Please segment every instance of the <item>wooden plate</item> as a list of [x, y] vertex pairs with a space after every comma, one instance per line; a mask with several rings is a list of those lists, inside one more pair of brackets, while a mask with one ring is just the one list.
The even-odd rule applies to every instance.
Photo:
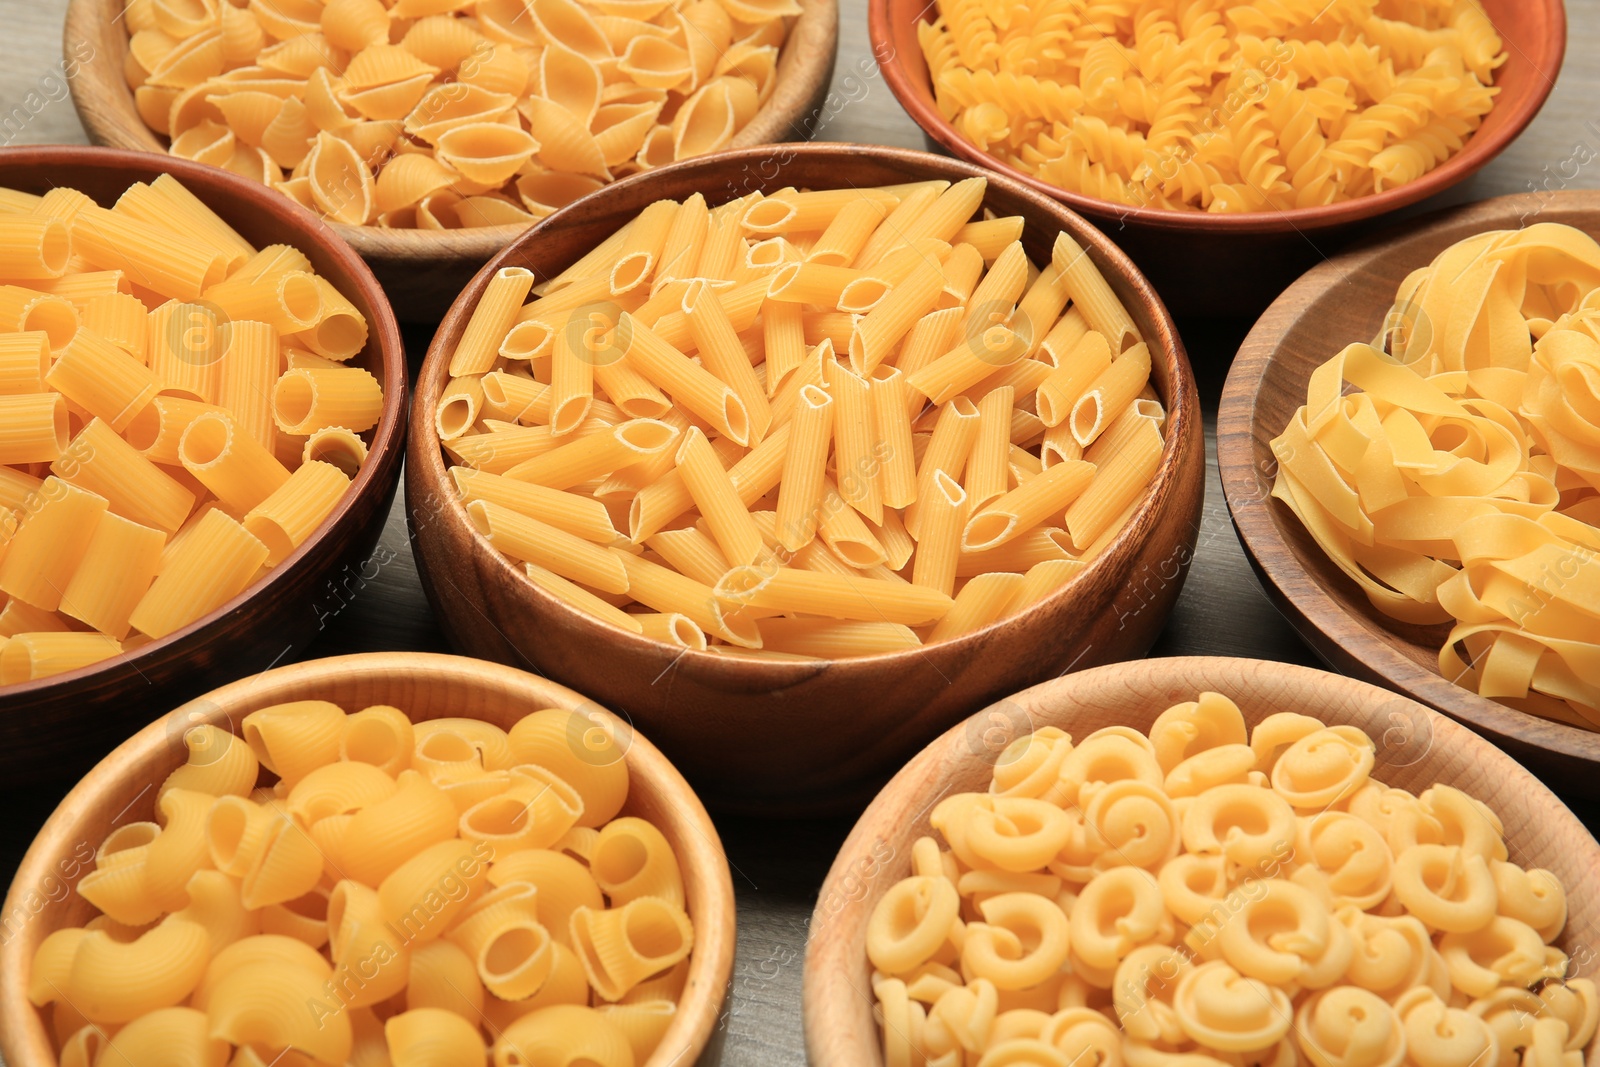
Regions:
[[333, 512], [301, 547], [237, 597], [198, 621], [129, 653], [83, 669], [0, 689], [0, 771], [13, 785], [49, 781], [61, 786], [73, 781], [133, 730], [185, 699], [248, 671], [262, 670], [301, 648], [334, 619], [343, 603], [333, 582], [366, 567], [386, 520], [399, 479], [407, 392], [407, 370], [399, 330], [383, 293], [369, 269], [333, 231], [307, 211], [262, 186], [222, 170], [169, 157], [99, 148], [49, 146], [0, 149], [0, 186], [38, 193], [55, 186], [71, 186], [109, 206], [131, 184], [171, 173], [257, 247], [284, 242], [305, 252], [317, 272], [350, 298], [370, 324], [368, 346], [351, 362], [375, 374], [384, 389], [384, 410], [370, 436], [369, 458]]
[[1135, 208], [1066, 191], [980, 151], [944, 117], [937, 105], [915, 25], [936, 15], [931, 0], [869, 0], [869, 33], [887, 84], [929, 139], [957, 156], [1009, 176], [1072, 207], [1115, 238], [1151, 280], [1175, 315], [1256, 315], [1281, 292], [1285, 279], [1299, 275], [1322, 256], [1371, 228], [1378, 217], [1427, 198], [1467, 178], [1504, 150], [1536, 116], [1559, 76], [1566, 44], [1566, 14], [1562, 0], [1482, 0], [1485, 10], [1506, 43], [1507, 60], [1495, 73], [1496, 104], [1461, 151], [1417, 181], [1384, 192], [1331, 206], [1231, 215]]
[[[1233, 698], [1250, 724], [1275, 711], [1293, 711], [1363, 728], [1378, 746], [1374, 778], [1416, 792], [1442, 781], [1492, 806], [1503, 819], [1506, 839], [1518, 864], [1552, 870], [1567, 889], [1570, 916], [1557, 945], [1582, 960], [1600, 937], [1600, 902], [1589, 889], [1600, 866], [1600, 846], [1571, 812], [1529, 772], [1477, 736], [1416, 703], [1367, 684], [1303, 667], [1248, 659], [1188, 656], [1103, 666], [1040, 685], [984, 710], [934, 741], [896, 775], [860, 817], [826, 877], [813, 918], [804, 972], [803, 1005], [808, 1058], [815, 1067], [881, 1067], [883, 1060], [873, 1006], [864, 932], [873, 908], [895, 882], [910, 873], [912, 843], [931, 831], [928, 816], [935, 803], [950, 792], [987, 791], [997, 757], [1010, 741], [1041, 726], [1056, 726], [1077, 738], [1113, 724], [1147, 731], [1160, 711], [1209, 689]], [[1586, 1063], [1600, 1065], [1600, 1053], [1591, 1046]]]
[[968, 163], [906, 150], [850, 145], [811, 144], [747, 150], [683, 163], [618, 182], [536, 226], [481, 271], [442, 322], [418, 379], [407, 465], [407, 496], [419, 573], [453, 645], [474, 655], [535, 668], [635, 718], [667, 752], [711, 806], [796, 813], [847, 809], [860, 802], [931, 736], [999, 695], [1076, 667], [1141, 655], [1158, 634], [1183, 582], [1196, 536], [1203, 490], [1204, 453], [1197, 397], [1182, 344], [1159, 298], [1112, 242], [1064, 206], [1000, 176], [990, 175], [986, 206], [1001, 215], [1021, 214], [1027, 221], [1023, 242], [1034, 262], [1046, 262], [1057, 231], [1066, 230], [1086, 247], [1151, 344], [1154, 383], [1170, 413], [1165, 456], [1143, 505], [1106, 552], [1062, 591], [1017, 617], [951, 641], [899, 653], [833, 661], [771, 662], [687, 651], [611, 627], [547, 594], [475, 531], [455, 495], [439, 445], [434, 417], [453, 349], [494, 270], [515, 263], [547, 278], [576, 260], [651, 202], [702, 192], [713, 205], [758, 190], [893, 184], [928, 178], [957, 180], [985, 173]]
[[554, 706], [578, 711], [625, 743], [631, 790], [622, 812], [654, 821], [672, 845], [681, 864], [694, 938], [688, 982], [674, 1019], [653, 1056], [639, 1067], [669, 1067], [694, 1063], [711, 1047], [707, 1062], [714, 1062], [720, 1009], [730, 984], [735, 935], [735, 903], [727, 859], [716, 830], [693, 791], [661, 753], [627, 724], [572, 690], [506, 667], [450, 656], [413, 653], [375, 653], [317, 660], [281, 668], [224, 686], [180, 707], [127, 740], [89, 773], [64, 799], [22, 859], [4, 906], [4, 937], [0, 941], [0, 1051], [9, 1067], [57, 1067], [47, 1028], [27, 998], [28, 978], [37, 946], [55, 929], [83, 924], [96, 910], [68, 888], [87, 868], [74, 860], [83, 841], [95, 847], [114, 826], [153, 818], [156, 785], [185, 760], [184, 732], [205, 723], [238, 733], [242, 719], [252, 711], [278, 703], [307, 699], [330, 700], [351, 712], [377, 703], [399, 707], [415, 720], [448, 717], [475, 717], [507, 729], [528, 712]]
[[1268, 445], [1303, 403], [1310, 373], [1349, 342], [1377, 337], [1401, 280], [1450, 245], [1473, 234], [1541, 222], [1565, 223], [1600, 235], [1600, 192], [1575, 191], [1499, 198], [1444, 212], [1392, 232], [1310, 270], [1273, 304], [1244, 341], [1227, 380], [1218, 418], [1218, 456], [1225, 496], [1242, 544], [1271, 599], [1303, 638], [1333, 669], [1395, 689], [1468, 725], [1535, 770], [1557, 793], [1586, 800], [1600, 797], [1600, 734], [1523, 713], [1458, 686], [1440, 674], [1436, 658], [1450, 628], [1412, 626], [1396, 622], [1374, 609], [1359, 588], [1331, 563], [1288, 509], [1269, 495], [1277, 464]]
[[[435, 231], [332, 224], [332, 228], [351, 244], [374, 271], [403, 322], [436, 322], [479, 267], [524, 231], [516, 225]], [[144, 124], [122, 72], [129, 52], [129, 33], [122, 19], [124, 0], [69, 0], [65, 22], [65, 60], [75, 63], [78, 73], [68, 79], [76, 109], [92, 143], [168, 156], [166, 139]], [[838, 20], [837, 0], [797, 0], [801, 9], [780, 52], [774, 91], [749, 123], [734, 136], [731, 147], [738, 148], [809, 137], [819, 123], [836, 56]], [[87, 45], [93, 58], [80, 62], [75, 50]]]

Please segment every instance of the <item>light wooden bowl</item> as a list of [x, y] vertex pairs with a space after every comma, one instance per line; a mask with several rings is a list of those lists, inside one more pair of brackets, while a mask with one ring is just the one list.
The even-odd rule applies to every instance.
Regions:
[[[331, 225], [367, 261], [404, 322], [435, 322], [476, 271], [523, 232], [523, 227], [512, 225], [441, 231]], [[74, 49], [84, 41], [95, 51], [69, 82], [75, 107], [92, 143], [167, 155], [167, 139], [147, 127], [135, 108], [134, 96], [123, 76], [130, 38], [122, 18], [124, 0], [69, 0], [63, 29], [66, 60], [76, 60]], [[837, 0], [797, 0], [803, 12], [795, 18], [780, 53], [774, 90], [748, 125], [734, 136], [731, 147], [739, 148], [809, 137], [818, 125], [836, 59], [838, 20]]]
[[143, 153], [79, 147], [0, 148], [0, 186], [41, 193], [55, 186], [71, 186], [109, 206], [129, 185], [170, 172], [255, 245], [289, 243], [304, 251], [319, 273], [351, 300], [370, 323], [368, 346], [351, 362], [375, 374], [384, 389], [384, 411], [369, 437], [369, 458], [334, 511], [303, 545], [244, 592], [211, 614], [135, 651], [79, 670], [0, 689], [0, 773], [13, 784], [72, 782], [133, 729], [188, 698], [249, 670], [261, 670], [307, 645], [341, 601], [331, 598], [330, 577], [360, 570], [377, 543], [399, 481], [408, 373], [398, 327], [382, 291], [366, 266], [334, 232], [308, 212], [259, 185], [219, 169]]
[[406, 470], [414, 552], [429, 597], [457, 649], [502, 662], [526, 664], [631, 715], [658, 741], [712, 806], [795, 813], [844, 809], [867, 795], [927, 739], [966, 713], [1003, 693], [1076, 667], [1140, 655], [1152, 644], [1179, 592], [1194, 546], [1203, 491], [1204, 454], [1197, 397], [1181, 341], [1154, 291], [1108, 239], [1060, 204], [991, 174], [986, 206], [1003, 215], [1022, 214], [1027, 220], [1024, 243], [1035, 262], [1046, 262], [1057, 230], [1067, 230], [1086, 246], [1151, 343], [1154, 384], [1170, 412], [1166, 453], [1148, 498], [1111, 547], [1064, 590], [1022, 615], [961, 638], [901, 653], [834, 661], [771, 662], [692, 652], [615, 629], [547, 594], [475, 531], [455, 498], [434, 425], [451, 353], [488, 280], [503, 264], [525, 265], [543, 279], [564, 268], [657, 198], [684, 198], [699, 189], [715, 204], [756, 189], [891, 184], [930, 178], [957, 180], [984, 173], [970, 164], [906, 150], [818, 144], [751, 150], [680, 164], [619, 182], [541, 223], [481, 271], [440, 326], [419, 377]]
[[1345, 203], [1322, 207], [1228, 215], [1135, 208], [1061, 189], [982, 152], [943, 117], [937, 105], [915, 25], [938, 14], [927, 0], [869, 0], [869, 33], [888, 86], [931, 141], [956, 155], [1014, 178], [1065, 203], [1114, 236], [1178, 316], [1257, 315], [1280, 293], [1285, 279], [1296, 277], [1335, 249], [1374, 227], [1379, 217], [1440, 192], [1472, 175], [1505, 149], [1535, 117], [1556, 83], [1566, 47], [1566, 17], [1563, 0], [1482, 0], [1484, 8], [1505, 42], [1508, 59], [1494, 74], [1499, 93], [1489, 114], [1461, 151], [1414, 183]]
[[629, 725], [572, 690], [507, 667], [444, 655], [408, 653], [374, 653], [316, 660], [277, 669], [218, 688], [150, 724], [114, 750], [68, 794], [43, 827], [16, 872], [4, 908], [6, 923], [0, 945], [0, 1051], [9, 1067], [57, 1067], [47, 1027], [27, 997], [28, 978], [37, 946], [55, 929], [83, 924], [97, 912], [76, 893], [62, 892], [63, 872], [76, 869], [71, 859], [83, 841], [94, 847], [117, 825], [153, 818], [156, 785], [187, 758], [182, 736], [193, 726], [210, 723], [237, 735], [244, 716], [265, 706], [305, 699], [329, 700], [350, 711], [377, 704], [395, 705], [417, 721], [443, 717], [474, 717], [506, 729], [533, 710], [554, 707], [579, 711], [620, 739], [631, 776], [629, 796], [621, 814], [644, 817], [659, 826], [680, 859], [695, 936], [687, 984], [678, 1012], [653, 1056], [639, 1067], [666, 1067], [716, 1061], [719, 1013], [730, 983], [735, 941], [735, 901], [727, 859], [714, 825], [691, 788], [668, 760]]
[[[1040, 727], [1055, 726], [1078, 738], [1113, 724], [1146, 732], [1162, 710], [1208, 689], [1233, 698], [1250, 726], [1274, 711], [1293, 711], [1363, 728], [1378, 746], [1374, 778], [1417, 792], [1437, 782], [1453, 786], [1488, 804], [1501, 816], [1516, 863], [1554, 871], [1568, 891], [1569, 919], [1558, 945], [1575, 954], [1600, 939], [1600, 900], [1587, 890], [1600, 866], [1600, 846], [1572, 813], [1529, 772], [1477, 736], [1416, 703], [1358, 681], [1298, 666], [1239, 658], [1184, 657], [1109, 665], [1038, 685], [989, 708], [934, 741], [896, 775], [860, 817], [826, 877], [812, 921], [804, 972], [803, 1007], [808, 1058], [813, 1067], [881, 1067], [883, 1061], [865, 946], [866, 925], [875, 906], [893, 884], [910, 873], [911, 846], [918, 836], [932, 833], [928, 816], [936, 802], [949, 793], [988, 790], [995, 761], [1009, 741]], [[1600, 1065], [1600, 1053], [1591, 1046], [1586, 1063]]]
[[1560, 794], [1589, 801], [1600, 797], [1600, 734], [1546, 720], [1480, 696], [1440, 675], [1437, 658], [1450, 628], [1445, 625], [1426, 627], [1400, 623], [1377, 611], [1359, 589], [1330, 561], [1287, 508], [1269, 496], [1277, 464], [1268, 446], [1304, 402], [1310, 373], [1349, 342], [1376, 337], [1402, 279], [1457, 241], [1487, 230], [1515, 228], [1532, 221], [1565, 223], [1600, 235], [1600, 192], [1572, 190], [1543, 200], [1533, 195], [1504, 197], [1444, 212], [1373, 240], [1308, 272], [1272, 305], [1243, 343], [1226, 382], [1218, 419], [1218, 458], [1225, 495], [1242, 544], [1271, 599], [1307, 643], [1334, 669], [1389, 687], [1465, 723], [1526, 764]]

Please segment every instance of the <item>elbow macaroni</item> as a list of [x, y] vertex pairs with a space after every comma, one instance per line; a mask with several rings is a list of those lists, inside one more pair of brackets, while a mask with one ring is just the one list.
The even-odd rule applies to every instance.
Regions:
[[[260, 709], [245, 717], [241, 738], [210, 725], [186, 734], [187, 758], [157, 790], [156, 821], [125, 823], [106, 839], [80, 885], [103, 913], [82, 927], [56, 930], [40, 944], [29, 976], [28, 997], [51, 1017], [62, 1064], [104, 1065], [164, 1063], [195, 1067], [282, 1062], [328, 1067], [382, 1062], [404, 1067], [563, 1063], [631, 1067], [650, 1058], [677, 1013], [695, 939], [683, 872], [671, 841], [649, 821], [621, 813], [629, 792], [628, 767], [608, 722], [559, 708], [530, 712], [510, 731], [468, 718], [412, 722], [398, 709], [379, 705], [350, 714], [328, 702], [307, 700]], [[943, 881], [944, 932], [956, 918], [956, 888]], [[483, 805], [506, 799], [519, 817]], [[458, 807], [453, 790], [473, 787]]]
[[869, 912], [865, 940], [886, 1065], [1117, 1062], [1132, 1067], [1310, 1064], [1320, 1067], [1530, 1067], [1578, 1061], [1600, 1024], [1600, 998], [1591, 979], [1569, 977], [1568, 957], [1552, 944], [1564, 928], [1567, 895], [1553, 874], [1509, 863], [1503, 824], [1482, 802], [1443, 784], [1414, 795], [1371, 779], [1373, 745], [1361, 731], [1286, 712], [1266, 716], [1251, 731], [1237, 705], [1219, 693], [1205, 693], [1158, 716], [1147, 738], [1126, 726], [1102, 729], [1078, 742], [1051, 726], [1015, 740], [995, 766], [990, 792], [946, 795], [928, 816], [937, 836], [921, 836], [911, 848], [911, 874], [890, 886]]

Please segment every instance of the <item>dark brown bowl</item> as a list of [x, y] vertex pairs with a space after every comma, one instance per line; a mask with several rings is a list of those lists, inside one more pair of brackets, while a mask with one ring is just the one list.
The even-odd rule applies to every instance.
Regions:
[[[1438, 782], [1450, 785], [1489, 805], [1501, 818], [1514, 862], [1553, 871], [1567, 889], [1570, 908], [1564, 931], [1555, 943], [1576, 960], [1589, 958], [1600, 931], [1600, 907], [1588, 887], [1600, 862], [1600, 846], [1577, 818], [1533, 775], [1479, 738], [1413, 702], [1357, 681], [1294, 665], [1225, 657], [1180, 657], [1109, 665], [1034, 687], [984, 711], [931, 743], [890, 782], [860, 817], [824, 881], [812, 919], [804, 972], [803, 1005], [808, 1060], [815, 1067], [880, 1067], [884, 1063], [866, 952], [866, 929], [874, 908], [895, 883], [911, 873], [911, 847], [919, 836], [933, 833], [928, 816], [946, 793], [988, 790], [998, 756], [1013, 738], [1050, 725], [1080, 739], [1102, 726], [1123, 726], [1146, 732], [1162, 711], [1203, 691], [1218, 691], [1236, 701], [1251, 727], [1271, 712], [1290, 709], [1365, 731], [1377, 746], [1373, 778], [1418, 793]], [[1590, 1067], [1600, 1066], [1600, 1042], [1592, 1042], [1580, 1061]]]
[[1600, 191], [1570, 191], [1543, 198], [1531, 195], [1503, 197], [1443, 212], [1389, 232], [1313, 269], [1288, 289], [1266, 312], [1242, 345], [1226, 383], [1218, 420], [1218, 457], [1225, 496], [1241, 542], [1268, 595], [1302, 637], [1334, 669], [1393, 689], [1463, 722], [1523, 762], [1561, 795], [1588, 801], [1600, 799], [1600, 734], [1528, 714], [1477, 694], [1440, 675], [1437, 656], [1450, 628], [1404, 625], [1377, 611], [1358, 587], [1329, 560], [1286, 506], [1269, 496], [1277, 464], [1269, 446], [1304, 402], [1310, 373], [1350, 341], [1377, 337], [1402, 279], [1450, 245], [1473, 234], [1539, 222], [1565, 223], [1600, 236]]
[[[475, 271], [523, 232], [523, 227], [508, 225], [437, 231], [333, 224], [331, 228], [352, 245], [373, 270], [402, 321], [431, 324], [440, 318]], [[166, 155], [167, 140], [147, 127], [136, 109], [134, 95], [123, 75], [130, 39], [122, 17], [125, 0], [68, 0], [63, 44], [66, 60], [80, 69], [68, 81], [79, 116], [92, 143]], [[780, 51], [774, 90], [749, 123], [734, 136], [732, 146], [743, 147], [809, 137], [815, 129], [832, 75], [837, 50], [838, 0], [797, 0], [801, 8]], [[79, 49], [86, 45], [93, 58], [78, 65]]]
[[931, 141], [955, 155], [1004, 174], [1065, 203], [1111, 235], [1145, 273], [1175, 315], [1257, 315], [1282, 291], [1284, 279], [1296, 277], [1335, 249], [1372, 228], [1379, 217], [1425, 199], [1469, 177], [1505, 149], [1536, 116], [1556, 82], [1564, 56], [1567, 32], [1564, 0], [1483, 0], [1484, 8], [1505, 42], [1508, 58], [1494, 74], [1500, 92], [1491, 111], [1461, 151], [1413, 183], [1348, 202], [1321, 207], [1231, 215], [1135, 208], [1066, 191], [990, 156], [968, 141], [939, 111], [916, 31], [917, 22], [936, 14], [931, 0], [869, 0], [869, 34], [888, 86]]
[[931, 736], [999, 695], [1079, 667], [1142, 655], [1154, 640], [1178, 595], [1192, 555], [1203, 495], [1204, 450], [1197, 395], [1182, 344], [1162, 303], [1133, 265], [1106, 237], [1060, 203], [990, 173], [986, 207], [1027, 218], [1024, 244], [1036, 262], [1046, 261], [1057, 231], [1066, 230], [1086, 247], [1151, 344], [1155, 385], [1170, 413], [1165, 456], [1148, 497], [1108, 550], [1060, 592], [1019, 616], [957, 639], [905, 652], [834, 661], [773, 662], [687, 651], [616, 629], [551, 597], [475, 531], [455, 496], [434, 426], [450, 355], [491, 276], [503, 265], [526, 266], [543, 279], [566, 267], [654, 200], [701, 193], [717, 204], [755, 190], [894, 184], [932, 178], [959, 180], [986, 172], [965, 162], [902, 149], [818, 144], [745, 150], [675, 165], [618, 182], [540, 223], [484, 268], [463, 293], [438, 330], [418, 380], [407, 466], [407, 495], [415, 554], [427, 593], [455, 647], [473, 655], [532, 667], [631, 717], [663, 748], [713, 807], [787, 813], [844, 810], [863, 799]]
[[57, 185], [76, 188], [108, 207], [129, 185], [170, 172], [255, 246], [288, 242], [306, 253], [316, 271], [353, 302], [370, 324], [367, 346], [352, 362], [375, 375], [384, 389], [384, 410], [369, 439], [369, 457], [331, 515], [305, 543], [258, 582], [213, 613], [165, 637], [107, 661], [36, 681], [0, 688], [0, 775], [11, 785], [72, 782], [137, 727], [192, 696], [244, 674], [264, 670], [303, 649], [343, 605], [338, 582], [359, 571], [372, 554], [393, 499], [402, 458], [407, 379], [404, 352], [397, 325], [381, 288], [360, 258], [328, 226], [286, 198], [232, 173], [178, 159], [122, 150], [78, 147], [0, 148], [0, 186], [39, 194]]

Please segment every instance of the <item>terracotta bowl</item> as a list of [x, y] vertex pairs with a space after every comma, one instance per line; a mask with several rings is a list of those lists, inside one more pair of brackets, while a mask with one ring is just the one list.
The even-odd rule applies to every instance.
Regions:
[[435, 413], [451, 353], [490, 276], [504, 264], [523, 265], [545, 278], [566, 267], [654, 200], [702, 192], [715, 204], [756, 189], [878, 185], [932, 178], [956, 180], [985, 172], [966, 163], [906, 150], [818, 144], [746, 151], [676, 165], [617, 183], [536, 226], [481, 271], [444, 319], [419, 377], [406, 474], [414, 549], [426, 590], [453, 644], [462, 651], [498, 661], [528, 664], [632, 717], [658, 741], [713, 807], [796, 813], [846, 809], [882, 781], [935, 732], [1002, 693], [1077, 667], [1143, 654], [1160, 630], [1183, 582], [1199, 523], [1204, 455], [1195, 388], [1181, 342], [1157, 296], [1117, 247], [1069, 210], [1003, 177], [991, 176], [986, 207], [1027, 218], [1024, 242], [1036, 263], [1046, 261], [1057, 230], [1067, 230], [1086, 246], [1152, 345], [1154, 383], [1170, 413], [1166, 453], [1145, 503], [1109, 549], [1064, 590], [1020, 616], [958, 639], [906, 652], [835, 661], [771, 662], [688, 651], [610, 627], [548, 595], [476, 532], [455, 497], [435, 428]]
[[1322, 552], [1287, 507], [1269, 496], [1277, 466], [1269, 445], [1303, 403], [1310, 373], [1350, 341], [1376, 337], [1403, 277], [1455, 242], [1474, 234], [1539, 222], [1566, 223], [1600, 236], [1600, 192], [1573, 190], [1542, 199], [1531, 195], [1499, 198], [1441, 213], [1364, 244], [1308, 272], [1270, 307], [1243, 343], [1227, 380], [1218, 419], [1218, 457], [1226, 499], [1241, 541], [1270, 598], [1308, 644], [1334, 669], [1391, 688], [1465, 723], [1524, 763], [1564, 797], [1600, 799], [1600, 734], [1541, 718], [1480, 696], [1440, 675], [1437, 658], [1450, 627], [1401, 624], [1374, 609], [1364, 594]]
[[887, 84], [930, 141], [951, 153], [1007, 175], [1065, 203], [1110, 234], [1145, 273], [1176, 316], [1255, 316], [1282, 291], [1283, 284], [1372, 226], [1379, 217], [1432, 196], [1472, 175], [1504, 150], [1536, 116], [1557, 81], [1566, 46], [1566, 18], [1563, 0], [1482, 0], [1484, 8], [1506, 43], [1507, 60], [1494, 74], [1499, 93], [1492, 110], [1461, 152], [1413, 183], [1345, 203], [1323, 207], [1226, 215], [1135, 208], [1063, 190], [987, 155], [967, 139], [939, 112], [915, 25], [937, 14], [929, 0], [869, 0], [869, 33]]
[[408, 377], [401, 337], [384, 293], [362, 260], [328, 227], [306, 211], [257, 184], [215, 168], [142, 153], [83, 147], [0, 148], [0, 186], [41, 193], [55, 186], [73, 186], [108, 206], [130, 185], [170, 172], [256, 246], [286, 242], [305, 252], [316, 269], [353, 302], [370, 323], [368, 346], [351, 362], [376, 375], [384, 390], [384, 413], [368, 436], [369, 458], [334, 511], [304, 544], [253, 586], [208, 616], [130, 653], [68, 673], [0, 689], [0, 772], [12, 785], [44, 781], [68, 784], [130, 732], [181, 701], [248, 670], [261, 670], [306, 646], [340, 606], [331, 579], [362, 567], [377, 543], [399, 480]]
[[[1503, 819], [1506, 839], [1517, 864], [1554, 871], [1567, 890], [1570, 916], [1557, 945], [1581, 960], [1600, 933], [1600, 902], [1586, 890], [1600, 864], [1600, 847], [1578, 819], [1533, 775], [1479, 737], [1418, 704], [1365, 683], [1298, 666], [1240, 658], [1186, 657], [1113, 664], [1044, 683], [990, 707], [935, 740], [895, 776], [860, 817], [825, 879], [811, 925], [803, 984], [803, 1008], [808, 1059], [816, 1067], [882, 1067], [882, 1044], [874, 1015], [864, 934], [874, 906], [897, 881], [911, 873], [911, 846], [919, 836], [932, 833], [928, 815], [937, 801], [949, 793], [988, 790], [996, 759], [1012, 740], [1042, 726], [1056, 726], [1078, 739], [1103, 726], [1125, 726], [1146, 732], [1163, 709], [1210, 689], [1233, 698], [1251, 726], [1272, 711], [1290, 710], [1363, 729], [1378, 744], [1373, 778], [1416, 792], [1444, 782], [1488, 804]], [[1600, 1065], [1600, 1053], [1591, 1046], [1586, 1063]]]
[[717, 1019], [730, 982], [735, 938], [735, 903], [728, 863], [717, 832], [695, 794], [669, 761], [630, 726], [572, 690], [507, 667], [445, 655], [377, 653], [316, 660], [281, 668], [223, 686], [178, 708], [128, 739], [95, 767], [63, 800], [22, 859], [4, 906], [4, 937], [0, 941], [0, 1051], [9, 1067], [57, 1067], [46, 1023], [27, 999], [28, 978], [37, 946], [54, 930], [82, 924], [97, 912], [69, 887], [82, 873], [72, 859], [83, 841], [95, 847], [115, 826], [153, 818], [156, 786], [187, 757], [183, 736], [193, 725], [210, 724], [237, 734], [244, 715], [274, 704], [305, 699], [330, 700], [349, 711], [380, 703], [398, 707], [415, 720], [449, 717], [474, 717], [507, 729], [530, 711], [551, 707], [577, 710], [622, 742], [631, 777], [629, 796], [621, 814], [648, 818], [661, 829], [680, 859], [694, 935], [688, 982], [676, 1016], [653, 1056], [639, 1067], [715, 1062]]
[[[377, 276], [403, 322], [433, 322], [439, 318], [478, 268], [523, 232], [523, 227], [512, 225], [441, 231], [411, 230], [332, 224], [332, 229], [352, 245]], [[167, 139], [148, 128], [136, 110], [133, 93], [122, 75], [129, 48], [129, 34], [122, 20], [124, 0], [68, 0], [63, 43], [67, 61], [76, 59], [74, 50], [85, 42], [94, 52], [69, 82], [75, 106], [92, 144], [167, 154]], [[809, 137], [817, 125], [832, 76], [836, 52], [838, 20], [837, 0], [797, 0], [801, 9], [779, 54], [776, 88], [748, 125], [736, 134], [731, 146], [738, 148]]]

